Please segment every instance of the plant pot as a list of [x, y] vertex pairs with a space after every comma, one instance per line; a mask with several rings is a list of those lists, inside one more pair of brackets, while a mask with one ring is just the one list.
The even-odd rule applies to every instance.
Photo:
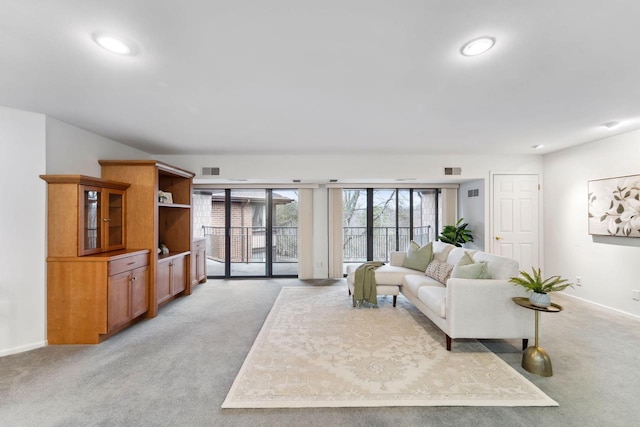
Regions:
[[535, 292], [531, 292], [529, 299], [530, 303], [535, 306], [545, 308], [545, 307], [549, 307], [551, 305], [551, 301], [549, 295], [545, 293], [541, 293], [537, 292], [533, 291]]

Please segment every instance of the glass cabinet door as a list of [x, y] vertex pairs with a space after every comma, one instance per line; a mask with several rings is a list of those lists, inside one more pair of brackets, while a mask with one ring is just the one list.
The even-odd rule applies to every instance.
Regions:
[[83, 186], [81, 189], [81, 209], [80, 216], [81, 220], [80, 229], [81, 235], [79, 240], [80, 242], [79, 255], [85, 255], [95, 253], [102, 251], [102, 225], [103, 221], [102, 212], [102, 193], [103, 189]]
[[105, 217], [106, 230], [106, 238], [107, 246], [106, 250], [112, 250], [124, 248], [124, 193], [116, 190], [109, 190], [106, 195], [108, 200], [108, 213]]
[[88, 255], [125, 248], [125, 210], [124, 191], [97, 187], [81, 186], [80, 195], [81, 195], [80, 216], [79, 256]]

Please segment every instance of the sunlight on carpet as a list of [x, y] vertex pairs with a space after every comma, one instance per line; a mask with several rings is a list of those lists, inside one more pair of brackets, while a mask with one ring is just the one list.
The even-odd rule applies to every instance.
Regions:
[[223, 408], [365, 407], [386, 406], [558, 406], [555, 402], [510, 366], [475, 340], [457, 341], [452, 352], [445, 351], [443, 333], [433, 325], [407, 301], [401, 298], [396, 308], [386, 304], [377, 309], [354, 309], [344, 287], [283, 288], [252, 347], [223, 404]]

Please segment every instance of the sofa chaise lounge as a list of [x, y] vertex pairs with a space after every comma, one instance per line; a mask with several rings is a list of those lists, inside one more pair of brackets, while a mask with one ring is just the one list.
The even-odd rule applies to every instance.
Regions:
[[[438, 327], [445, 333], [447, 350], [451, 350], [452, 340], [465, 338], [484, 339], [522, 339], [523, 349], [527, 347], [528, 339], [534, 337], [534, 323], [530, 312], [514, 303], [511, 298], [526, 296], [526, 290], [507, 281], [518, 274], [518, 264], [515, 260], [486, 253], [456, 247], [436, 240], [433, 244], [433, 260], [440, 266], [456, 266], [465, 255], [476, 263], [485, 263], [485, 278], [440, 278], [435, 274], [427, 275], [431, 269], [428, 266], [426, 272], [403, 267], [407, 252], [391, 252], [390, 263], [378, 268], [375, 274], [378, 295], [394, 295], [394, 307], [396, 295], [400, 292]], [[357, 266], [347, 266], [347, 283], [353, 295], [354, 277]], [[444, 281], [443, 284], [434, 277]]]

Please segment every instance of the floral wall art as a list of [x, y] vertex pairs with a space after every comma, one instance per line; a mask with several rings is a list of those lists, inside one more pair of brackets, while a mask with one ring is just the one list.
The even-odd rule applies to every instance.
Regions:
[[633, 237], [640, 237], [640, 175], [594, 180], [588, 182], [589, 212], [589, 234], [598, 235]]

